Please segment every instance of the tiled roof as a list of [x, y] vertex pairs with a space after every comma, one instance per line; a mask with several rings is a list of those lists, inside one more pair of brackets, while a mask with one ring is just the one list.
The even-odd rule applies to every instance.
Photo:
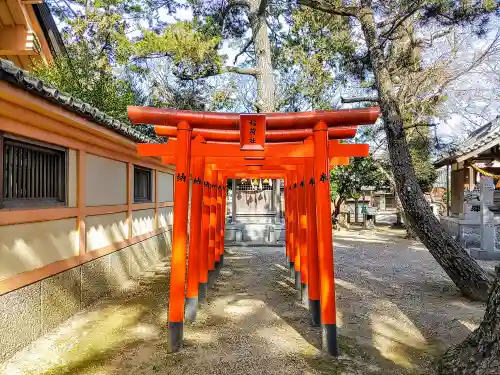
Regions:
[[496, 140], [497, 140], [500, 145], [500, 115], [487, 124], [477, 129], [459, 146], [457, 150], [450, 154], [443, 157], [435, 163], [436, 166], [440, 166], [448, 164], [447, 162], [453, 161], [460, 157], [476, 150]]
[[8, 60], [0, 59], [0, 79], [11, 83], [27, 91], [68, 110], [84, 117], [113, 131], [119, 133], [132, 140], [139, 143], [159, 143], [159, 139], [148, 136], [133, 128], [134, 127], [119, 121], [84, 102], [45, 83], [39, 79], [32, 76], [27, 72], [19, 68]]

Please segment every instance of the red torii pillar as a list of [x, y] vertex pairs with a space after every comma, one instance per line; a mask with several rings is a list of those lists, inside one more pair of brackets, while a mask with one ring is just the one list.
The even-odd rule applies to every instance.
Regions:
[[208, 260], [208, 287], [211, 288], [214, 286], [216, 277], [216, 258], [215, 254], [216, 244], [217, 211], [216, 213], [217, 205], [217, 191], [218, 171], [212, 171], [212, 179], [210, 182], [210, 210], [209, 233]]
[[314, 128], [314, 169], [317, 222], [318, 244], [318, 254], [321, 295], [320, 293], [321, 315], [321, 319], [323, 331], [323, 347], [331, 355], [338, 356], [338, 351], [336, 317], [335, 290], [332, 235], [331, 209], [329, 175], [328, 152], [328, 140], [327, 127], [324, 122], [320, 122]]
[[186, 295], [186, 319], [190, 321], [195, 321], [198, 307], [198, 301], [200, 273], [202, 253], [202, 230], [203, 190], [203, 185], [205, 166], [204, 157], [193, 157], [193, 175], [191, 199], [190, 241], [189, 243], [188, 272]]
[[298, 184], [298, 209], [299, 225], [300, 257], [301, 293], [302, 303], [307, 306], [308, 304], [308, 254], [307, 231], [307, 220], [306, 193], [305, 170], [304, 166], [300, 166], [300, 181]]
[[206, 302], [208, 283], [209, 261], [209, 240], [210, 218], [210, 205], [211, 201], [210, 196], [211, 184], [213, 171], [210, 165], [205, 165], [203, 185], [202, 221], [202, 231], [200, 263], [199, 292], [198, 298], [200, 303]]
[[177, 134], [179, 147], [177, 151], [176, 168], [176, 175], [174, 197], [174, 209], [173, 240], [171, 260], [170, 295], [169, 301], [168, 322], [168, 341], [169, 351], [174, 352], [178, 352], [182, 344], [183, 336], [184, 306], [184, 300], [186, 273], [186, 258], [187, 230], [189, 195], [190, 158], [191, 148], [191, 128], [187, 122], [181, 122], [177, 125], [178, 129]]
[[317, 218], [315, 188], [316, 181], [314, 176], [314, 160], [311, 158], [306, 158], [306, 181], [308, 181], [306, 188], [307, 202], [307, 230], [308, 252], [308, 303], [311, 321], [312, 326], [318, 326], [321, 324], [320, 291], [319, 265], [318, 258], [317, 235]]

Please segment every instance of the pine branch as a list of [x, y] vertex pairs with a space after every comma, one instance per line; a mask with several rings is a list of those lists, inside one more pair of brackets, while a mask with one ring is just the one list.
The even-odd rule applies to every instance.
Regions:
[[355, 17], [360, 7], [350, 6], [339, 6], [329, 5], [323, 4], [322, 0], [298, 0], [298, 4], [304, 6], [318, 10], [326, 13], [343, 16], [351, 17]]
[[246, 68], [230, 66], [224, 66], [219, 71], [215, 72], [208, 71], [208, 72], [198, 75], [189, 75], [178, 73], [174, 73], [176, 77], [182, 80], [193, 80], [197, 79], [210, 77], [219, 75], [227, 73], [232, 73], [252, 76], [256, 77], [259, 73], [260, 75], [260, 70], [256, 68]]

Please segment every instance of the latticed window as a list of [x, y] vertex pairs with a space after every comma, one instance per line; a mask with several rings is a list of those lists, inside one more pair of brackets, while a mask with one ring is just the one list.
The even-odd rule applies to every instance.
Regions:
[[134, 166], [134, 202], [152, 202], [152, 170], [150, 169]]
[[0, 186], [0, 208], [19, 207], [34, 207], [50, 205], [66, 205], [66, 149], [5, 134], [0, 134], [0, 178], [2, 182]]

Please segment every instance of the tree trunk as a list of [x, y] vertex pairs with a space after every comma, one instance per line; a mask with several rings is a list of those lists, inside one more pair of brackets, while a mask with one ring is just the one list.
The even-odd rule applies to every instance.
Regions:
[[273, 67], [271, 57], [271, 50], [266, 19], [267, 0], [251, 0], [249, 16], [252, 30], [252, 35], [255, 51], [256, 67], [259, 72], [256, 77], [257, 85], [257, 105], [259, 112], [271, 112], [275, 111], [275, 84], [273, 72]]
[[371, 61], [379, 94], [379, 101], [382, 114], [393, 174], [401, 202], [405, 211], [408, 215], [414, 230], [432, 255], [465, 296], [471, 299], [486, 301], [490, 282], [488, 275], [470, 256], [444, 229], [433, 213], [418, 184], [403, 127], [403, 122], [395, 96], [392, 82], [386, 66], [375, 24], [373, 11], [368, 0], [362, 0], [363, 7], [359, 11], [357, 16], [361, 24]]
[[489, 297], [485, 314], [483, 320], [478, 328], [473, 332], [461, 343], [447, 350], [438, 365], [438, 375], [498, 375], [500, 372], [500, 266], [497, 266], [496, 278], [491, 293]]
[[342, 205], [343, 200], [339, 198], [335, 204], [334, 213], [333, 213], [336, 218], [337, 214], [338, 216], [340, 212], [341, 203]]

